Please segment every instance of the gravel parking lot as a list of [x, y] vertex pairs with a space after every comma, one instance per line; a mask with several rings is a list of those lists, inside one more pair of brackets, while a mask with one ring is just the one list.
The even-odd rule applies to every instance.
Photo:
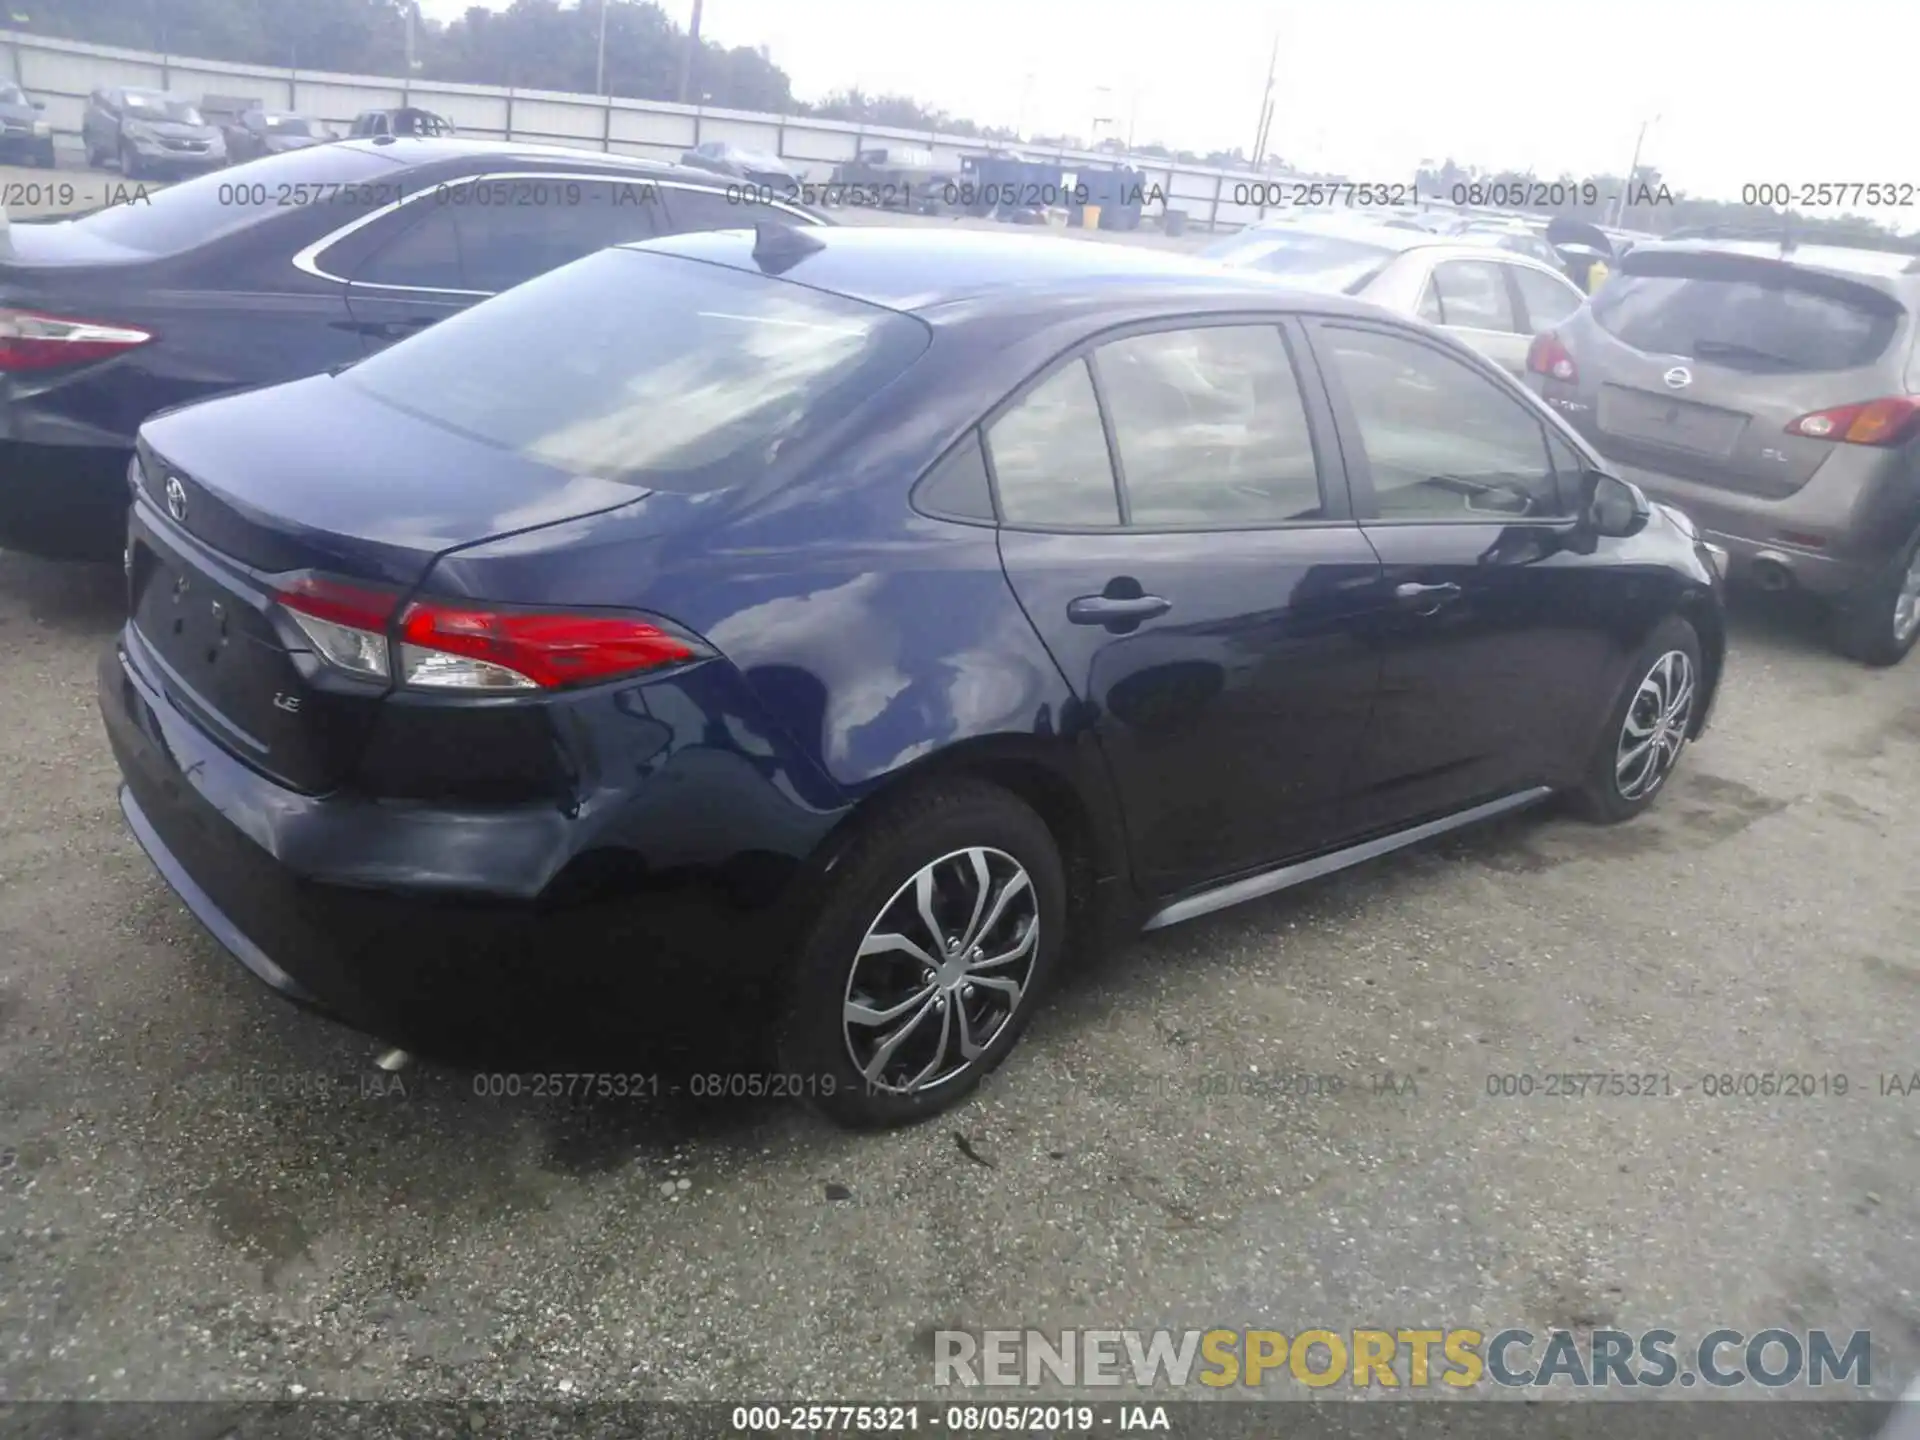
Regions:
[[[1920, 1361], [1920, 1095], [1883, 1094], [1883, 1076], [1914, 1073], [1920, 898], [1897, 866], [1920, 845], [1920, 664], [1876, 673], [1833, 657], [1793, 609], [1741, 612], [1715, 724], [1650, 817], [1614, 831], [1527, 815], [1117, 949], [1069, 978], [1006, 1067], [956, 1115], [888, 1136], [843, 1135], [786, 1104], [482, 1099], [469, 1074], [423, 1065], [386, 1078], [372, 1042], [290, 1008], [247, 975], [191, 920], [124, 830], [93, 698], [95, 660], [120, 620], [119, 572], [0, 556], [0, 1382], [0, 1397], [862, 1397], [932, 1395], [931, 1332], [947, 1327], [1472, 1326], [1872, 1330], [1874, 1393], [1895, 1394]], [[1489, 1076], [1562, 1071], [1670, 1074], [1670, 1098], [1490, 1096]], [[1779, 1071], [1847, 1078], [1845, 1097], [1724, 1098], [1702, 1078]]]

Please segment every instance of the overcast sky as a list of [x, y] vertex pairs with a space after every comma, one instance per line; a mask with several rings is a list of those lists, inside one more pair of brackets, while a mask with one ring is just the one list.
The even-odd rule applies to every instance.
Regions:
[[[1920, 4], [1910, 0], [1835, 0], [1764, 7], [1725, 0], [1290, 0], [705, 0], [703, 34], [717, 43], [767, 46], [803, 100], [856, 84], [871, 92], [899, 91], [986, 124], [1020, 125], [1024, 132], [1089, 134], [1095, 115], [1113, 122], [1099, 131], [1196, 150], [1252, 146], [1272, 41], [1281, 38], [1271, 150], [1300, 165], [1361, 180], [1400, 181], [1423, 159], [1533, 170], [1544, 176], [1626, 171], [1640, 124], [1654, 116], [1642, 156], [1682, 189], [1736, 200], [1744, 182], [1920, 181], [1920, 120], [1911, 68], [1920, 49]], [[424, 12], [444, 20], [462, 13], [472, 0], [421, 0]], [[1920, 210], [1877, 213], [1905, 229], [1920, 225]], [[692, 0], [663, 0], [663, 8], [684, 27]]]

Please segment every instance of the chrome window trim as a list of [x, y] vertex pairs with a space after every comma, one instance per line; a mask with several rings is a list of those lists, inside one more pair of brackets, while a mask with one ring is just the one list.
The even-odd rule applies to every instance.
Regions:
[[[481, 172], [459, 176], [441, 183], [450, 185], [502, 180], [617, 181], [726, 197], [726, 188], [614, 171], [571, 172], [547, 170], [517, 171]], [[322, 268], [318, 259], [325, 251], [366, 226], [380, 220], [404, 206], [413, 204], [438, 191], [436, 187], [407, 195], [354, 220], [303, 248], [291, 258], [294, 268], [317, 279], [340, 285], [352, 284], [350, 277], [343, 277]], [[497, 292], [439, 287], [410, 286], [375, 282], [359, 282], [362, 288], [395, 292], [484, 298]], [[788, 213], [813, 226], [820, 222], [802, 209], [777, 201], [756, 201], [752, 203]]]

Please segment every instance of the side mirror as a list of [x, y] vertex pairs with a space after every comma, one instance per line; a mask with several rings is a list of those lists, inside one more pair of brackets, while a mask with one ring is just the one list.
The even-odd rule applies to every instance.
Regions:
[[1587, 500], [1582, 512], [1587, 528], [1595, 535], [1613, 538], [1627, 538], [1640, 532], [1651, 519], [1651, 505], [1644, 493], [1635, 485], [1603, 471], [1587, 471]]
[[43, 100], [33, 100], [32, 107], [36, 110], [43, 111], [47, 109], [47, 102]]

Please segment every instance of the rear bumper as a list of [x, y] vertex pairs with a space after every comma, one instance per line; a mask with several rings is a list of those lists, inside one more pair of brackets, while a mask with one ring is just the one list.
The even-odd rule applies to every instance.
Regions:
[[[1654, 497], [1685, 512], [1698, 528], [1702, 539], [1729, 552], [1729, 580], [1780, 588], [1782, 584], [1827, 598], [1843, 597], [1878, 579], [1906, 537], [1908, 524], [1861, 525], [1858, 502], [1869, 477], [1819, 472], [1797, 493], [1777, 500], [1739, 494], [1681, 477], [1613, 461], [1610, 468]], [[1825, 537], [1827, 545], [1819, 548], [1789, 537]]]
[[[390, 807], [289, 791], [236, 760], [188, 722], [143, 669], [138, 634], [126, 633], [101, 656], [99, 708], [123, 778], [121, 806], [135, 838], [189, 910], [248, 970], [287, 997], [407, 1048], [450, 1056], [526, 1054], [528, 1042], [548, 1053], [554, 1038], [629, 1041], [681, 1005], [758, 991], [770, 977], [758, 964], [774, 955], [767, 907], [746, 904], [695, 877], [598, 889], [558, 882], [530, 901], [445, 883], [464, 868], [482, 886], [489, 854], [509, 868], [536, 862], [540, 843], [568, 845], [579, 837], [554, 831], [552, 810], [503, 815], [416, 805]], [[344, 884], [313, 878], [328, 854], [360, 869], [369, 883]]]
[[126, 476], [133, 449], [82, 443], [45, 443], [0, 437], [0, 546], [52, 558], [108, 560], [119, 556], [124, 546], [130, 493]]

